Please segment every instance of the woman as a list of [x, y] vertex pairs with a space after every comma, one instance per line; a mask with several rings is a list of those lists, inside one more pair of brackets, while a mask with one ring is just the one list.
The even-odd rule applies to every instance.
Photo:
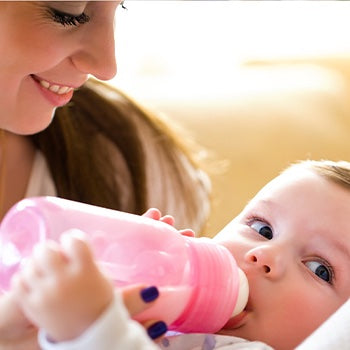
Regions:
[[114, 2], [0, 2], [0, 31], [7, 34], [0, 37], [0, 85], [3, 91], [0, 97], [0, 127], [3, 131], [1, 151], [3, 183], [2, 200], [2, 216], [12, 204], [24, 196], [35, 154], [35, 149], [29, 139], [19, 136], [36, 133], [44, 129], [51, 123], [53, 114], [56, 108], [69, 102], [75, 89], [83, 85], [91, 74], [100, 79], [111, 79], [116, 72], [113, 26], [114, 14], [120, 1]]
[[[2, 89], [0, 96], [1, 161], [0, 176], [0, 217], [4, 215], [11, 206], [25, 196], [55, 194], [69, 198], [137, 213], [142, 213], [149, 205], [157, 205], [163, 210], [183, 219], [179, 226], [191, 225], [196, 229], [202, 226], [208, 210], [207, 199], [207, 189], [200, 174], [186, 155], [178, 149], [175, 141], [138, 107], [124, 96], [115, 92], [103, 113], [103, 117], [99, 118], [99, 109], [90, 111], [90, 100], [85, 104], [85, 98], [103, 103], [105, 98], [98, 93], [109, 92], [101, 86], [101, 92], [95, 93], [95, 82], [75, 92], [85, 84], [90, 74], [101, 80], [111, 79], [116, 73], [113, 20], [116, 10], [122, 1], [72, 2], [12, 2], [0, 2], [0, 29], [3, 34], [0, 39], [0, 85]], [[14, 309], [13, 299], [10, 294], [0, 298], [0, 349], [37, 349], [36, 330], [22, 317], [20, 310]], [[56, 109], [72, 101], [71, 105], [57, 110], [54, 122], [49, 128]], [[175, 188], [176, 196], [174, 201], [170, 195]], [[153, 150], [159, 151], [153, 156]], [[200, 216], [196, 217], [197, 208]]]

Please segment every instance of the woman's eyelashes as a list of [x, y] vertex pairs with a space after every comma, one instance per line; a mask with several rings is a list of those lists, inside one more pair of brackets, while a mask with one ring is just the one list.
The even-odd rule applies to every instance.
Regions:
[[332, 267], [326, 262], [321, 261], [314, 259], [316, 260], [311, 260], [304, 262], [305, 266], [308, 268], [319, 278], [330, 284], [333, 284], [334, 278], [334, 272]]
[[78, 15], [75, 15], [64, 12], [61, 11], [53, 8], [48, 8], [48, 9], [50, 16], [54, 22], [58, 23], [64, 26], [77, 26], [89, 22], [90, 18], [89, 16], [84, 13], [84, 12]]
[[273, 237], [273, 230], [271, 226], [271, 225], [260, 219], [256, 218], [253, 218], [248, 221], [248, 225], [260, 235], [264, 237], [269, 240], [271, 240]]

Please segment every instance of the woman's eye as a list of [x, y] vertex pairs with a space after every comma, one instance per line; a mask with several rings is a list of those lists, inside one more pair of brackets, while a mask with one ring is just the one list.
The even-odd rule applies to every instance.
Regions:
[[316, 276], [329, 283], [332, 284], [333, 280], [333, 273], [332, 269], [328, 264], [317, 261], [308, 261], [304, 263]]
[[70, 14], [57, 10], [58, 9], [49, 8], [50, 16], [52, 17], [53, 21], [58, 23], [64, 26], [78, 26], [78, 25], [87, 23], [90, 19], [90, 17], [84, 13], [78, 14], [80, 15], [74, 15]]
[[250, 227], [260, 234], [262, 236], [269, 240], [271, 240], [273, 237], [273, 232], [271, 226], [266, 223], [262, 221], [258, 220], [255, 220], [250, 223]]
[[126, 3], [125, 5], [125, 0], [123, 0], [122, 2], [121, 0], [120, 6], [125, 10], [127, 10]]

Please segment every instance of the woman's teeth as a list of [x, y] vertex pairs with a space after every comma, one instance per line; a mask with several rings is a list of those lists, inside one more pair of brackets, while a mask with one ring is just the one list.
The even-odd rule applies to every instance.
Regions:
[[52, 84], [44, 80], [40, 80], [39, 82], [41, 86], [55, 93], [60, 95], [65, 94], [69, 92], [74, 89], [72, 87], [64, 86], [60, 86]]

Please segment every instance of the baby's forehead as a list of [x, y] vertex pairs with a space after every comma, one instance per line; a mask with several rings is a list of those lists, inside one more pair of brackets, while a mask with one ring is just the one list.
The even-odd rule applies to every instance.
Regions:
[[296, 167], [295, 168], [291, 168], [284, 171], [278, 175], [270, 181], [257, 192], [256, 197], [259, 196], [269, 194], [276, 190], [288, 190], [297, 191], [299, 186], [306, 184], [317, 184], [322, 183], [327, 184], [326, 179], [321, 176], [312, 170]]
[[257, 193], [250, 201], [246, 209], [265, 208], [271, 213], [273, 208], [279, 208], [278, 212], [286, 212], [290, 215], [307, 217], [308, 214], [311, 217], [326, 215], [329, 223], [338, 220], [350, 222], [350, 190], [345, 186], [339, 185], [336, 181], [332, 181], [309, 169], [291, 169], [279, 175], [272, 180]]

